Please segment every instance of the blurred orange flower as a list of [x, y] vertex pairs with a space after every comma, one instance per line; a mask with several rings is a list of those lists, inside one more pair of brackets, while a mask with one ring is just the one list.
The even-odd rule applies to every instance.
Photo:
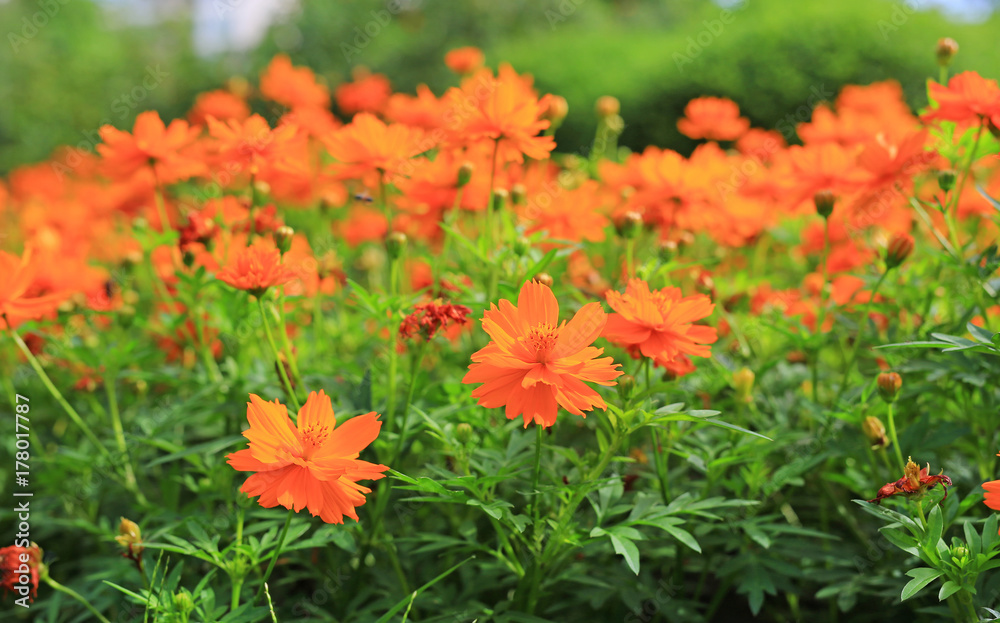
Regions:
[[1000, 88], [996, 80], [987, 79], [972, 71], [966, 71], [953, 76], [946, 87], [933, 81], [928, 84], [929, 97], [937, 105], [921, 117], [925, 121], [945, 120], [963, 123], [973, 122], [978, 123], [983, 119], [1000, 115]]
[[584, 383], [591, 382], [603, 385], [615, 385], [614, 379], [622, 374], [610, 357], [598, 358], [604, 350], [590, 346], [604, 328], [607, 317], [599, 302], [587, 304], [567, 323], [559, 324], [557, 299], [547, 286], [532, 280], [521, 288], [516, 307], [505, 299], [485, 312], [481, 325], [493, 340], [488, 345], [474, 354], [463, 383], [483, 383], [471, 393], [486, 408], [504, 407], [508, 420], [523, 415], [525, 428], [531, 421], [547, 428], [555, 423], [559, 406], [581, 417], [595, 407], [606, 409], [606, 404], [598, 393]]
[[330, 154], [337, 162], [334, 168], [337, 176], [347, 178], [356, 177], [378, 171], [391, 174], [399, 171], [408, 159], [429, 149], [434, 145], [427, 143], [421, 130], [402, 124], [387, 124], [370, 113], [358, 113], [349, 124], [344, 126], [325, 139], [326, 146]]
[[25, 296], [34, 283], [39, 265], [31, 260], [32, 253], [29, 249], [20, 257], [0, 250], [0, 328], [15, 328], [21, 321], [39, 318], [48, 313], [55, 311], [59, 304], [69, 296], [70, 292], [58, 292], [36, 297]]
[[985, 491], [984, 502], [988, 507], [994, 510], [1000, 510], [1000, 480], [984, 482], [982, 486]]
[[272, 60], [260, 78], [260, 90], [263, 97], [293, 109], [303, 107], [328, 108], [330, 104], [330, 98], [328, 88], [318, 83], [312, 70], [306, 67], [295, 67], [288, 56], [284, 54], [278, 54]]
[[522, 162], [524, 156], [540, 160], [546, 159], [555, 147], [555, 140], [550, 136], [539, 136], [551, 123], [543, 118], [548, 108], [550, 96], [538, 97], [532, 86], [531, 76], [519, 76], [510, 65], [502, 64], [496, 77], [490, 69], [483, 69], [463, 81], [461, 88], [453, 88], [444, 96], [450, 107], [448, 118], [453, 141], [461, 145], [490, 140], [495, 141], [499, 162]]
[[720, 140], [729, 141], [738, 139], [749, 130], [750, 124], [749, 120], [739, 116], [739, 109], [736, 103], [726, 98], [708, 97], [704, 97], [690, 100], [685, 108], [685, 117], [678, 121], [677, 126], [681, 133], [693, 139]]
[[464, 75], [472, 72], [483, 66], [485, 58], [483, 53], [479, 48], [472, 46], [468, 46], [454, 49], [447, 52], [444, 58], [445, 63], [455, 74]]
[[329, 397], [322, 391], [311, 393], [298, 413], [297, 425], [290, 420], [285, 406], [276, 401], [268, 402], [251, 393], [246, 415], [251, 426], [242, 433], [249, 441], [249, 447], [227, 455], [228, 463], [237, 471], [255, 471], [239, 489], [250, 497], [259, 496], [259, 505], [270, 508], [280, 505], [296, 512], [307, 508], [312, 516], [318, 516], [326, 523], [341, 524], [345, 515], [358, 521], [355, 508], [366, 503], [364, 495], [372, 490], [358, 484], [359, 480], [378, 480], [389, 467], [358, 460], [361, 451], [377, 439], [381, 426], [378, 414], [371, 412], [355, 417], [338, 427]]
[[363, 68], [356, 68], [353, 75], [354, 81], [350, 83], [344, 83], [338, 86], [335, 91], [335, 96], [339, 110], [346, 115], [350, 115], [361, 112], [381, 113], [384, 109], [392, 92], [391, 86], [387, 77], [381, 74], [372, 74]]
[[186, 154], [185, 150], [195, 142], [200, 131], [182, 120], [174, 120], [166, 127], [156, 111], [147, 111], [137, 115], [132, 134], [107, 125], [100, 128], [100, 135], [104, 143], [97, 146], [97, 150], [103, 158], [103, 164], [106, 174], [117, 179], [128, 178], [143, 170], [152, 171], [158, 184], [167, 184], [186, 179], [203, 172], [207, 169], [202, 161]]
[[203, 93], [197, 96], [194, 105], [188, 114], [188, 121], [195, 125], [206, 125], [208, 117], [213, 117], [220, 121], [225, 121], [231, 119], [241, 122], [250, 116], [250, 109], [244, 99], [226, 90], [216, 90]]
[[716, 328], [692, 324], [713, 314], [714, 306], [708, 296], [701, 294], [683, 297], [679, 288], [671, 287], [651, 291], [647, 283], [639, 279], [630, 279], [624, 294], [611, 290], [606, 293], [607, 302], [617, 313], [610, 315], [603, 333], [605, 338], [630, 350], [634, 355], [638, 354], [653, 359], [656, 364], [665, 367], [683, 355], [706, 357], [711, 355], [710, 345], [718, 340]]

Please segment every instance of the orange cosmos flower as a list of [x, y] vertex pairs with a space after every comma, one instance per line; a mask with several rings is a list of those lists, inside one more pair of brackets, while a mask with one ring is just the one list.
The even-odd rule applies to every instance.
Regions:
[[216, 90], [203, 93], [198, 95], [192, 108], [188, 114], [189, 122], [196, 125], [205, 125], [209, 116], [221, 121], [232, 119], [241, 122], [250, 116], [250, 109], [245, 100], [239, 96], [225, 90]]
[[55, 311], [59, 304], [69, 296], [69, 292], [58, 292], [36, 297], [26, 297], [27, 290], [34, 284], [39, 267], [38, 262], [32, 262], [30, 249], [20, 257], [0, 250], [0, 328], [15, 327], [23, 320], [37, 319], [48, 313]]
[[1000, 115], [1000, 87], [995, 80], [986, 79], [973, 71], [966, 71], [953, 76], [946, 87], [934, 82], [929, 83], [929, 98], [938, 105], [922, 116], [923, 121], [946, 120], [962, 123], [969, 122], [979, 122], [984, 118]]
[[394, 94], [389, 98], [385, 115], [388, 120], [420, 128], [429, 131], [439, 128], [444, 125], [447, 108], [445, 102], [434, 95], [430, 88], [423, 84], [419, 84], [416, 89], [417, 93], [416, 97], [401, 93]]
[[326, 146], [331, 156], [339, 162], [334, 169], [339, 177], [352, 178], [376, 171], [391, 173], [399, 171], [407, 160], [429, 149], [434, 145], [426, 143], [422, 130], [401, 124], [386, 124], [370, 113], [360, 113], [353, 118], [351, 123], [341, 128], [325, 139]]
[[367, 69], [358, 67], [353, 71], [354, 82], [341, 84], [336, 88], [335, 95], [338, 107], [346, 116], [361, 112], [379, 113], [383, 111], [392, 92], [391, 86], [387, 77], [381, 74], [371, 74]]
[[984, 502], [988, 507], [994, 510], [1000, 510], [1000, 480], [994, 480], [996, 481], [985, 482], [982, 486], [985, 491]]
[[207, 119], [210, 135], [217, 140], [215, 146], [222, 164], [233, 164], [246, 169], [252, 174], [257, 174], [262, 167], [275, 163], [287, 155], [290, 150], [296, 146], [298, 130], [293, 124], [284, 124], [272, 130], [266, 120], [259, 115], [255, 114], [241, 122], [232, 118], [224, 122], [211, 117]]
[[484, 63], [484, 54], [480, 49], [474, 46], [467, 46], [454, 49], [447, 52], [444, 58], [445, 63], [451, 70], [457, 74], [462, 75], [468, 74], [482, 67]]
[[736, 103], [726, 98], [708, 97], [703, 97], [689, 101], [685, 108], [685, 117], [679, 120], [677, 124], [679, 131], [683, 134], [693, 139], [720, 140], [728, 141], [737, 139], [747, 132], [750, 126], [749, 120], [739, 116], [739, 109]]
[[595, 407], [606, 409], [606, 404], [598, 393], [586, 385], [584, 381], [605, 385], [615, 385], [614, 379], [622, 374], [610, 357], [598, 358], [604, 350], [590, 346], [604, 328], [607, 317], [599, 302], [586, 305], [567, 323], [558, 321], [558, 302], [549, 287], [532, 280], [521, 288], [516, 306], [504, 299], [486, 311], [482, 321], [483, 327], [493, 340], [488, 345], [474, 354], [463, 383], [483, 383], [471, 392], [480, 405], [489, 408], [505, 407], [507, 419], [523, 416], [525, 428], [532, 421], [547, 428], [555, 423], [559, 406], [581, 417]]
[[454, 141], [460, 145], [488, 140], [497, 142], [499, 162], [523, 162], [523, 155], [539, 160], [546, 159], [555, 147], [555, 140], [550, 136], [539, 136], [551, 123], [543, 118], [549, 106], [550, 96], [538, 97], [532, 86], [531, 76], [519, 76], [510, 65], [503, 64], [495, 78], [490, 69], [484, 69], [465, 79], [460, 88], [453, 88], [444, 96], [450, 107], [446, 117]]
[[128, 178], [140, 171], [153, 171], [158, 182], [167, 184], [186, 179], [205, 171], [205, 163], [184, 154], [185, 150], [195, 142], [199, 133], [199, 129], [190, 127], [186, 121], [176, 119], [166, 127], [156, 111], [148, 111], [138, 114], [131, 134], [108, 125], [102, 127], [99, 132], [104, 143], [96, 147], [103, 158], [105, 170], [111, 176], [118, 179]]
[[329, 396], [322, 391], [310, 393], [297, 418], [297, 425], [291, 422], [285, 406], [276, 401], [266, 402], [251, 393], [246, 415], [251, 426], [242, 433], [249, 441], [249, 448], [227, 455], [228, 463], [236, 470], [257, 472], [248, 478], [240, 490], [251, 497], [258, 496], [260, 505], [268, 509], [280, 505], [298, 512], [307, 507], [312, 516], [318, 516], [326, 523], [341, 524], [345, 515], [357, 521], [356, 507], [363, 505], [370, 489], [356, 483], [360, 480], [378, 480], [389, 467], [358, 460], [359, 453], [376, 439], [381, 427], [378, 414], [371, 412], [351, 419], [338, 428]]
[[[23, 597], [29, 597], [30, 602], [37, 596], [37, 592], [42, 554], [40, 549], [33, 541], [28, 548], [13, 545], [0, 548], [0, 585], [5, 589], [4, 593], [11, 592], [16, 592]], [[27, 576], [27, 582], [20, 582], [21, 576]]]
[[315, 75], [312, 70], [306, 67], [295, 67], [288, 56], [284, 54], [277, 54], [260, 77], [260, 91], [265, 98], [291, 108], [307, 107], [324, 108], [329, 107], [330, 101], [329, 90], [324, 86], [317, 83]]
[[295, 273], [281, 263], [281, 254], [276, 248], [268, 246], [260, 240], [251, 246], [243, 249], [237, 253], [225, 267], [216, 274], [217, 278], [238, 289], [246, 290], [260, 298], [269, 287], [283, 284], [295, 278]]
[[716, 328], [692, 324], [696, 321], [708, 317], [714, 311], [714, 305], [707, 295], [698, 294], [683, 298], [679, 288], [672, 287], [651, 291], [647, 283], [639, 279], [630, 279], [624, 294], [612, 290], [606, 293], [607, 302], [618, 313], [610, 315], [603, 334], [605, 338], [628, 349], [633, 356], [641, 355], [653, 359], [656, 365], [666, 367], [683, 355], [706, 357], [711, 355], [710, 345], [718, 340]]

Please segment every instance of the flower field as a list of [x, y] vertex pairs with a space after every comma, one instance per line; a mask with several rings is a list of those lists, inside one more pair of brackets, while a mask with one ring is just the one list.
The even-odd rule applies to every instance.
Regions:
[[0, 573], [2, 621], [196, 622], [881, 621], [1000, 620], [1000, 491], [997, 424], [1000, 405], [1000, 87], [994, 77], [948, 70], [958, 44], [945, 38], [928, 58], [927, 105], [912, 111], [896, 81], [847, 86], [788, 132], [752, 126], [735, 101], [708, 96], [692, 99], [675, 125], [698, 145], [689, 155], [653, 146], [634, 153], [618, 145], [630, 104], [606, 95], [595, 103], [593, 144], [572, 154], [557, 145], [567, 100], [537, 90], [532, 77], [469, 47], [447, 53], [452, 88], [395, 93], [385, 75], [358, 70], [351, 81], [332, 86], [280, 54], [261, 73], [200, 94], [184, 120], [141, 111], [132, 128], [103, 126], [95, 153], [67, 147], [0, 180], [0, 368], [3, 423]]

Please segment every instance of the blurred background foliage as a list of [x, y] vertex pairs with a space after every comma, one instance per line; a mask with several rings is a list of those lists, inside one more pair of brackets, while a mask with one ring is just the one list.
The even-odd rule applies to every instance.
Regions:
[[175, 0], [164, 2], [117, 0], [0, 0], [0, 22], [5, 40], [0, 52], [0, 172], [47, 157], [61, 143], [92, 149], [103, 122], [129, 128], [137, 112], [155, 108], [165, 117], [183, 116], [198, 92], [219, 87], [231, 75], [254, 78], [275, 52], [287, 52], [296, 63], [308, 65], [332, 86], [350, 78], [352, 69], [360, 65], [387, 75], [396, 90], [410, 92], [422, 81], [439, 93], [456, 81], [441, 62], [445, 51], [465, 44], [482, 47], [491, 66], [503, 61], [535, 76], [538, 89], [566, 96], [571, 113], [557, 135], [561, 152], [584, 150], [593, 136], [593, 101], [605, 93], [619, 97], [627, 126], [621, 143], [636, 150], [651, 143], [687, 152], [694, 144], [677, 132], [675, 124], [689, 98], [716, 94], [734, 99], [756, 126], [769, 127], [805, 120], [812, 105], [850, 83], [862, 84], [892, 78], [901, 82], [913, 108], [926, 105], [925, 80], [938, 74], [932, 49], [939, 37], [953, 36], [962, 46], [952, 71], [974, 69], [990, 77], [1000, 77], [1000, 55], [995, 54], [1000, 15], [996, 11], [977, 21], [953, 21], [923, 1], [853, 0], [747, 0], [724, 7], [709, 0], [656, 1], [652, 0], [378, 0], [277, 2], [289, 6], [250, 48], [226, 46], [209, 31], [195, 37], [199, 19], [225, 23], [261, 6], [249, 0]]

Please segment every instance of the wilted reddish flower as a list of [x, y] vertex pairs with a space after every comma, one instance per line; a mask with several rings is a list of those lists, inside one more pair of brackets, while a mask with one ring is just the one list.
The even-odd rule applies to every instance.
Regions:
[[868, 502], [878, 504], [884, 499], [901, 493], [908, 497], [915, 496], [920, 497], [928, 490], [933, 488], [936, 484], [941, 483], [947, 498], [947, 486], [952, 486], [952, 480], [942, 473], [937, 475], [929, 475], [929, 465], [921, 469], [909, 458], [904, 470], [904, 476], [895, 482], [888, 483], [880, 488], [876, 497]]
[[407, 339], [419, 336], [428, 341], [433, 338], [436, 332], [455, 324], [467, 324], [471, 309], [466, 306], [443, 302], [440, 297], [431, 302], [416, 305], [413, 312], [404, 319], [399, 328], [399, 333], [402, 338]]
[[28, 548], [13, 545], [0, 548], [0, 585], [8, 592], [16, 592], [23, 597], [34, 598], [37, 594], [37, 589], [39, 581], [39, 568], [42, 556], [40, 548], [32, 542]]
[[295, 273], [282, 264], [279, 250], [259, 241], [251, 246], [241, 250], [236, 255], [225, 267], [216, 274], [217, 278], [238, 289], [246, 290], [260, 298], [269, 287], [283, 284], [295, 278]]

